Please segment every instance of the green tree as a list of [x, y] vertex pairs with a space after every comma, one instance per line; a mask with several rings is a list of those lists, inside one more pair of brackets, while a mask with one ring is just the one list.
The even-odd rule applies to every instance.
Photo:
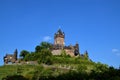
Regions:
[[42, 49], [50, 49], [52, 47], [51, 43], [45, 42], [41, 42], [41, 45]]
[[26, 58], [25, 57], [28, 53], [29, 55], [29, 51], [25, 50], [22, 50], [20, 53], [20, 57]]
[[52, 54], [50, 50], [43, 49], [40, 54], [40, 56], [38, 62], [39, 64], [42, 63], [48, 64], [52, 64]]
[[31, 53], [26, 55], [24, 59], [26, 61], [34, 61], [39, 59], [40, 57], [40, 53], [31, 52]]
[[95, 66], [96, 67], [95, 71], [98, 72], [107, 71], [108, 69], [108, 65], [100, 63], [99, 61]]
[[84, 56], [85, 59], [88, 59], [89, 58], [88, 53], [89, 52], [85, 51]]
[[51, 58], [50, 58], [52, 54], [51, 51], [51, 47], [53, 46], [49, 43], [45, 42], [41, 42], [40, 45], [36, 46], [35, 51], [36, 52], [32, 52], [28, 54], [28, 52], [24, 50], [22, 51], [21, 52], [21, 56], [23, 56], [23, 59], [26, 61], [33, 61], [38, 60], [39, 63], [50, 63], [51, 62]]
[[35, 51], [36, 53], [41, 52], [41, 47], [39, 45], [35, 47]]
[[35, 51], [36, 52], [40, 52], [44, 49], [46, 49], [50, 50], [52, 48], [52, 44], [47, 42], [41, 42], [40, 45], [36, 46]]

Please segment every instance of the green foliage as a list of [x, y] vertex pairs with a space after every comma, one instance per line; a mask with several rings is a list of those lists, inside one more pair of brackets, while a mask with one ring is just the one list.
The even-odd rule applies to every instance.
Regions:
[[40, 46], [36, 46], [35, 51], [36, 53], [41, 52], [41, 47]]
[[[77, 68], [72, 69], [68, 70], [69, 69], [56, 67], [54, 65], [52, 66], [44, 66], [44, 67], [40, 65], [32, 66], [34, 65], [11, 65], [1, 66], [0, 69], [0, 80], [2, 79], [3, 80], [72, 80], [70, 79], [75, 80], [120, 80], [120, 69], [116, 69], [113, 67], [109, 67], [103, 64], [99, 63], [91, 64], [96, 68], [94, 68], [89, 72], [87, 72], [88, 66], [90, 65], [85, 65], [82, 63], [78, 65]], [[20, 72], [21, 73], [16, 73], [16, 72]], [[73, 64], [74, 66], [76, 65], [74, 64]], [[1, 74], [4, 73], [3, 75]]]
[[65, 58], [70, 57], [71, 57], [69, 54], [68, 56], [65, 50], [62, 50], [61, 53], [62, 54], [59, 56], [63, 57], [67, 57]]
[[99, 72], [106, 71], [108, 69], [108, 65], [100, 63], [99, 61], [95, 66], [95, 69], [93, 69], [97, 72]]
[[88, 55], [86, 54], [84, 54], [84, 58], [88, 59]]
[[41, 44], [37, 46], [36, 45], [35, 52], [28, 53], [28, 52], [24, 50], [22, 52], [21, 50], [21, 55], [19, 56], [24, 56], [23, 60], [28, 61], [38, 61], [39, 65], [40, 63], [51, 64], [52, 64], [52, 55], [51, 50], [50, 50], [52, 46], [50, 45], [52, 44], [45, 42], [41, 42], [43, 43], [39, 43]]
[[33, 61], [37, 60], [40, 56], [40, 55], [41, 54], [37, 53], [32, 52], [32, 53], [26, 55], [24, 59], [26, 61]]
[[68, 64], [82, 64], [80, 63], [87, 65], [92, 65], [94, 63], [90, 61], [85, 59], [73, 57], [65, 57], [57, 56], [53, 56], [52, 59], [53, 59], [53, 63], [56, 63], [61, 64], [59, 63]]
[[17, 67], [17, 74], [19, 74], [20, 75], [23, 71], [22, 67], [18, 66], [20, 67]]
[[52, 64], [52, 60], [51, 57], [52, 59], [52, 54], [50, 48], [51, 50], [51, 44], [46, 42], [42, 42], [40, 45], [36, 46], [35, 51], [35, 52], [30, 53], [25, 56], [24, 59], [26, 61], [38, 61], [39, 64], [42, 63], [48, 64]]
[[20, 53], [20, 57], [24, 57], [23, 58], [28, 54], [29, 54], [29, 51], [26, 50], [22, 50]]
[[86, 65], [80, 64], [79, 64], [77, 68], [78, 71], [81, 72], [86, 72], [87, 68]]
[[[89, 73], [86, 72], [86, 68], [87, 69], [85, 66], [81, 65], [79, 65], [77, 71], [75, 71], [71, 70], [65, 73], [59, 74], [58, 76], [50, 75], [53, 74], [53, 71], [51, 71], [47, 69], [46, 70], [44, 69], [41, 71], [37, 71], [39, 72], [35, 74], [37, 75], [35, 75], [33, 80], [72, 80], [70, 79], [75, 80], [120, 80], [120, 72], [119, 74], [120, 70], [119, 69], [115, 69], [110, 67], [111, 68], [107, 68], [107, 72], [106, 70], [101, 72], [96, 72], [98, 71], [93, 70]], [[40, 77], [35, 77], [35, 76], [39, 76]]]
[[52, 59], [52, 54], [50, 50], [43, 49], [42, 51], [41, 49], [40, 57], [39, 57], [38, 61], [39, 65], [41, 63], [49, 64], [52, 64], [52, 60], [51, 57]]
[[[70, 79], [75, 80], [120, 80], [120, 69], [114, 69], [114, 67], [109, 67], [106, 65], [99, 62], [97, 63], [95, 63], [89, 60], [87, 50], [83, 56], [75, 57], [70, 57], [70, 55], [67, 55], [65, 51], [66, 50], [62, 50], [61, 55], [57, 56], [53, 56], [51, 52], [52, 45], [51, 44], [46, 42], [43, 42], [39, 44], [41, 45], [36, 46], [35, 51], [36, 52], [31, 52], [31, 53], [25, 50], [21, 51], [20, 56], [23, 57], [23, 60], [28, 61], [38, 61], [39, 65], [14, 65], [10, 66], [10, 65], [0, 67], [0, 79], [7, 80], [20, 80], [17, 78], [20, 78], [22, 80], [28, 80], [29, 77], [29, 80], [72, 80]], [[42, 63], [44, 64], [41, 64]], [[7, 76], [9, 77], [6, 77]]]
[[37, 67], [35, 70], [34, 75], [32, 79], [33, 80], [46, 80], [43, 78], [46, 78], [50, 76], [52, 76], [53, 72], [51, 69], [45, 69], [45, 68], [41, 66], [42, 67]]
[[[34, 71], [34, 67], [36, 66], [30, 65], [6, 65], [4, 66], [0, 66], [0, 80], [3, 78], [7, 78], [7, 76], [8, 76], [12, 77], [10, 76], [14, 77], [12, 76], [16, 77], [13, 75], [22, 75], [26, 77], [28, 77], [24, 75], [26, 74], [30, 75], [29, 74], [30, 71]], [[13, 79], [8, 79], [11, 80], [15, 80]], [[33, 76], [32, 74], [31, 78]], [[15, 79], [18, 80], [20, 79]], [[30, 78], [29, 76], [28, 78]], [[24, 80], [24, 79], [23, 78], [23, 80]]]
[[35, 51], [36, 53], [40, 52], [44, 49], [46, 49], [50, 50], [52, 47], [52, 45], [50, 43], [46, 42], [41, 42], [40, 45], [36, 46]]
[[66, 50], [62, 50], [61, 52], [61, 56], [64, 57], [68, 56], [67, 55], [65, 51]]

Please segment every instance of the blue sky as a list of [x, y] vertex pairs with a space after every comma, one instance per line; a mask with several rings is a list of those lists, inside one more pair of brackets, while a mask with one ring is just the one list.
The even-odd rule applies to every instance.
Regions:
[[77, 42], [79, 43], [80, 47], [80, 52], [83, 53], [87, 50], [91, 59], [96, 62], [100, 62], [117, 67], [119, 67], [120, 63], [120, 11], [120, 0], [0, 0], [0, 52], [0, 65], [3, 65], [3, 55], [4, 57], [6, 53], [13, 53], [16, 48], [17, 48], [19, 53], [22, 50], [34, 51], [36, 45], [37, 45], [42, 41], [48, 41], [53, 43], [54, 39], [53, 41], [54, 34], [59, 28], [59, 27], [64, 31], [66, 36], [65, 39], [65, 44], [67, 45], [71, 44], [73, 45]]

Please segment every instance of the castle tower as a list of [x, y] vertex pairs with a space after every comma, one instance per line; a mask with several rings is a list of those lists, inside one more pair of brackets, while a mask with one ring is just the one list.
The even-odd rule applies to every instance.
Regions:
[[60, 31], [62, 30], [60, 28], [57, 32], [56, 34], [55, 32], [54, 39], [54, 45], [58, 45], [59, 46], [64, 47], [65, 42], [64, 41], [65, 36], [64, 32]]

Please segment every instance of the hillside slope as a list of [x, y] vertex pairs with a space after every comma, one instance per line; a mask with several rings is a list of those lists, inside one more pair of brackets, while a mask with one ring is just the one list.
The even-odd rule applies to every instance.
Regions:
[[36, 78], [43, 78], [43, 77], [45, 78], [50, 77], [50, 76], [55, 78], [56, 77], [67, 74], [72, 71], [72, 73], [75, 73], [77, 75], [76, 73], [83, 72], [87, 74], [89, 74], [93, 71], [98, 72], [98, 73], [104, 71], [106, 71], [110, 68], [107, 65], [99, 63], [95, 63], [91, 61], [86, 59], [76, 58], [66, 57], [68, 58], [60, 57], [55, 57], [54, 56], [52, 65], [43, 64], [33, 65], [25, 65], [27, 64], [21, 65], [5, 65], [0, 67], [0, 79], [7, 77], [5, 76], [21, 75], [24, 77], [29, 79], [30, 80], [36, 80]]

